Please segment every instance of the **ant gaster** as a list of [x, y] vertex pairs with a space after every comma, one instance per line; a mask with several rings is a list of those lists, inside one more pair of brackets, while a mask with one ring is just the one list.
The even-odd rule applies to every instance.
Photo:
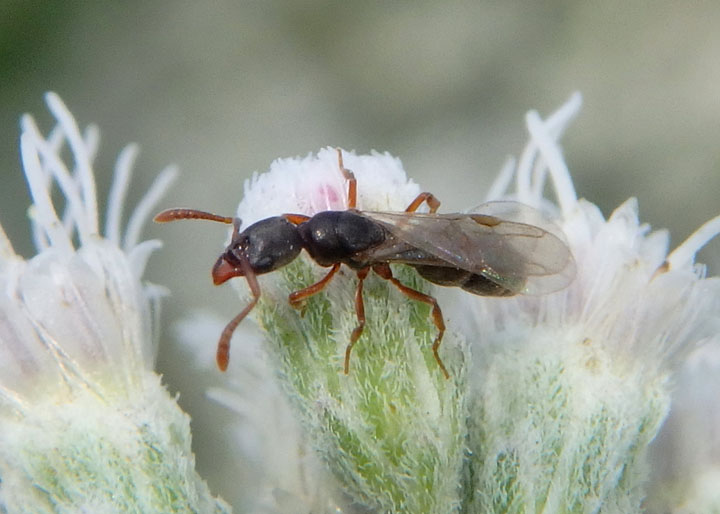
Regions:
[[[423, 278], [438, 285], [459, 287], [474, 294], [484, 296], [509, 296], [520, 293], [541, 294], [564, 288], [574, 277], [574, 263], [571, 253], [559, 235], [548, 229], [527, 223], [527, 219], [538, 219], [533, 209], [514, 202], [492, 202], [481, 206], [478, 214], [436, 214], [440, 202], [429, 192], [420, 193], [402, 213], [357, 211], [357, 183], [353, 173], [343, 166], [342, 150], [338, 149], [338, 166], [348, 184], [348, 209], [344, 211], [323, 211], [314, 215], [286, 214], [261, 220], [240, 231], [241, 220], [192, 209], [169, 209], [158, 214], [154, 220], [160, 223], [183, 219], [202, 219], [234, 225], [231, 241], [212, 268], [212, 280], [217, 286], [234, 277], [245, 277], [252, 295], [249, 304], [227, 324], [220, 337], [217, 350], [217, 365], [223, 372], [228, 366], [230, 341], [235, 328], [257, 304], [261, 293], [257, 276], [281, 268], [294, 260], [304, 248], [314, 261], [330, 270], [321, 280], [289, 295], [289, 303], [297, 308], [309, 297], [323, 290], [343, 264], [356, 271], [358, 279], [355, 296], [355, 307], [358, 324], [352, 332], [345, 352], [344, 373], [348, 374], [352, 348], [362, 333], [366, 322], [363, 298], [363, 284], [370, 270], [391, 283], [408, 298], [430, 305], [432, 320], [438, 331], [432, 346], [433, 356], [446, 379], [450, 376], [438, 352], [445, 328], [442, 312], [435, 298], [404, 285], [393, 276], [389, 263], [403, 263], [414, 267]], [[414, 212], [425, 202], [430, 213], [422, 214]]]

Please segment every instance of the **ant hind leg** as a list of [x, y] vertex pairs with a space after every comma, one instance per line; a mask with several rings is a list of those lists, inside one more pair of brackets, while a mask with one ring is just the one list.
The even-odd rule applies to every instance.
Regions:
[[439, 355], [438, 350], [446, 328], [441, 310], [437, 301], [434, 297], [422, 293], [402, 284], [398, 279], [394, 278], [390, 267], [387, 263], [379, 264], [373, 266], [373, 270], [382, 278], [389, 281], [394, 285], [405, 295], [409, 298], [418, 301], [424, 302], [432, 307], [432, 315], [433, 323], [439, 331], [432, 345], [432, 351], [435, 359], [442, 373], [446, 379], [451, 378]]
[[368, 274], [370, 268], [363, 268], [357, 272], [358, 281], [355, 298], [355, 305], [358, 324], [353, 331], [350, 338], [350, 343], [347, 345], [345, 353], [344, 370], [345, 375], [349, 374], [349, 364], [351, 352], [353, 347], [363, 332], [366, 321], [365, 314], [363, 296], [363, 287], [364, 281]]

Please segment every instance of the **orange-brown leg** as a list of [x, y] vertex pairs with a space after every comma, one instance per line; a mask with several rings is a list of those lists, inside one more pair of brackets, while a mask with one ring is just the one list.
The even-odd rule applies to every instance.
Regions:
[[318, 293], [323, 290], [330, 281], [339, 268], [341, 263], [335, 263], [328, 273], [318, 282], [298, 291], [293, 292], [289, 296], [289, 302], [293, 307], [298, 308], [303, 301], [311, 296]]
[[435, 213], [440, 205], [440, 201], [432, 194], [428, 192], [420, 193], [406, 209], [405, 212], [415, 212], [418, 207], [424, 202], [427, 202], [429, 209], [429, 213]]
[[432, 346], [433, 355], [442, 372], [446, 379], [449, 379], [449, 374], [439, 355], [438, 350], [446, 328], [444, 322], [441, 310], [435, 298], [415, 290], [404, 285], [399, 281], [393, 277], [391, 269], [387, 263], [379, 264], [373, 266], [373, 270], [381, 277], [389, 281], [399, 289], [404, 294], [411, 299], [429, 304], [432, 308], [432, 318], [438, 332]]
[[349, 362], [352, 349], [356, 342], [362, 334], [366, 321], [364, 308], [363, 293], [363, 287], [364, 281], [368, 274], [370, 268], [363, 268], [357, 272], [358, 280], [355, 299], [355, 305], [358, 324], [353, 331], [350, 338], [350, 341], [346, 348], [344, 366], [344, 372], [347, 376], [349, 372]]
[[344, 177], [348, 182], [348, 209], [355, 209], [357, 204], [357, 181], [352, 171], [344, 167], [342, 155], [342, 151], [339, 147], [336, 150], [338, 154], [338, 162], [339, 168], [342, 173]]
[[244, 260], [240, 263], [243, 272], [251, 291], [253, 297], [249, 304], [237, 315], [228, 323], [221, 334], [218, 344], [216, 356], [216, 361], [218, 366], [221, 371], [226, 371], [229, 361], [230, 342], [234, 331], [239, 324], [249, 313], [256, 305], [260, 297], [261, 291], [255, 274], [248, 262]]
[[299, 214], [283, 214], [282, 217], [283, 217], [295, 225], [298, 225], [309, 220], [310, 216], [303, 215]]

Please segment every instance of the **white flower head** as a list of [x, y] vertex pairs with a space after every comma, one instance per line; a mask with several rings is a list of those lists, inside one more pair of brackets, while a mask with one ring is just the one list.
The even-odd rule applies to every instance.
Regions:
[[[348, 184], [339, 168], [337, 150], [333, 148], [324, 148], [314, 155], [293, 159], [278, 159], [270, 165], [268, 173], [256, 174], [245, 184], [245, 193], [236, 213], [246, 226], [256, 221], [283, 213], [294, 213], [312, 215], [322, 211], [345, 210], [348, 204]], [[343, 165], [354, 173], [358, 184], [357, 207], [362, 210], [373, 211], [402, 211], [420, 192], [419, 186], [408, 179], [399, 160], [387, 153], [374, 152], [370, 155], [357, 155], [353, 152], [342, 150]]]
[[[343, 355], [351, 332], [357, 326], [356, 273], [344, 267], [320, 293], [309, 297], [301, 313], [288, 306], [288, 295], [318, 281], [328, 272], [304, 257], [259, 280], [262, 295], [254, 314], [264, 332], [270, 361], [303, 426], [304, 436], [293, 435], [299, 446], [315, 448], [353, 503], [379, 512], [636, 512], [641, 509], [647, 477], [646, 452], [670, 409], [672, 377], [689, 353], [699, 345], [718, 341], [720, 284], [693, 261], [695, 253], [720, 230], [720, 218], [716, 218], [668, 255], [668, 236], [639, 222], [636, 200], [627, 200], [607, 220], [591, 202], [578, 199], [557, 140], [580, 109], [580, 95], [575, 95], [546, 121], [533, 111], [526, 117], [531, 140], [518, 161], [508, 163], [487, 195], [488, 200], [511, 200], [527, 204], [553, 219], [575, 259], [567, 261], [571, 285], [551, 294], [485, 298], [458, 291], [455, 301], [442, 304], [448, 329], [439, 352], [451, 375], [445, 380], [428, 348], [437, 332], [427, 305], [404, 296], [386, 281], [369, 274], [363, 294], [367, 324], [353, 351], [348, 375], [343, 374]], [[246, 227], [258, 220], [284, 213], [307, 214], [347, 208], [348, 187], [332, 149], [321, 150], [317, 156], [275, 161], [268, 173], [252, 177], [237, 212]], [[398, 161], [381, 153], [362, 157], [343, 150], [344, 165], [357, 176], [358, 209], [380, 211], [402, 211], [420, 190], [406, 179]], [[429, 288], [410, 267], [396, 266], [392, 273], [404, 284], [423, 293]], [[213, 392], [240, 412], [259, 396], [238, 383], [235, 400]], [[245, 370], [255, 362], [237, 336], [232, 359]], [[270, 487], [301, 497], [308, 492], [276, 482]], [[554, 187], [556, 202], [544, 197], [548, 184]], [[248, 297], [245, 281], [235, 280], [244, 297]], [[277, 512], [291, 512], [276, 504]]]
[[[248, 413], [261, 414], [257, 423], [246, 422], [237, 439], [245, 450], [241, 461], [259, 462], [251, 482], [263, 475], [265, 487], [248, 487], [247, 494], [256, 496], [256, 511], [297, 512], [354, 512], [353, 503], [370, 501], [390, 510], [410, 508], [417, 512], [441, 512], [448, 503], [457, 503], [457, 481], [447, 480], [448, 475], [458, 478], [464, 457], [460, 426], [466, 404], [455, 396], [463, 380], [461, 343], [455, 334], [447, 334], [443, 342], [448, 348], [443, 357], [452, 379], [446, 380], [430, 349], [437, 332], [426, 304], [409, 300], [388, 282], [372, 274], [366, 279], [363, 293], [366, 324], [349, 360], [349, 375], [343, 373], [345, 353], [352, 333], [358, 324], [356, 304], [357, 275], [348, 268], [339, 270], [323, 292], [308, 299], [300, 312], [288, 305], [288, 294], [318, 280], [328, 272], [303, 256], [275, 273], [258, 276], [262, 298], [253, 313], [269, 333], [271, 368], [259, 361], [245, 323], [240, 328], [230, 357], [231, 394], [213, 389], [210, 395], [248, 419]], [[258, 220], [284, 213], [310, 216], [320, 211], [348, 209], [348, 183], [341, 172], [337, 149], [327, 148], [303, 159], [276, 160], [268, 174], [256, 175], [246, 183], [246, 194], [237, 211], [243, 230]], [[385, 154], [360, 155], [342, 150], [343, 163], [357, 178], [357, 207], [363, 210], [402, 211], [420, 192], [418, 186], [407, 179], [398, 160]], [[301, 425], [323, 440], [302, 435], [284, 412], [286, 400], [273, 399], [279, 391], [267, 385], [279, 371], [282, 388], [289, 392], [291, 403], [302, 410]], [[345, 496], [336, 490], [308, 449], [316, 450], [340, 477]], [[410, 271], [399, 267], [395, 276], [403, 283], [422, 291], [427, 287]], [[377, 422], [387, 415], [395, 418], [387, 438], [376, 439]], [[271, 453], [257, 460], [244, 441], [257, 440], [256, 447], [268, 448]], [[249, 291], [244, 280], [234, 281], [247, 300]], [[337, 452], [347, 452], [353, 457], [339, 461], [331, 456]], [[283, 426], [282, 444], [269, 439]], [[433, 432], [435, 436], [413, 441], [413, 434]], [[189, 327], [180, 332], [187, 343], [193, 338]], [[261, 391], [248, 389], [248, 383], [257, 384]], [[283, 467], [272, 469], [272, 462], [284, 462]], [[397, 481], [398, 474], [408, 474], [404, 481]], [[378, 444], [353, 444], [359, 440]], [[395, 472], [384, 473], [389, 465]]]
[[670, 408], [671, 380], [686, 356], [699, 345], [718, 338], [720, 279], [706, 279], [704, 266], [694, 264], [694, 254], [720, 230], [720, 218], [715, 218], [669, 255], [666, 231], [650, 232], [650, 227], [638, 221], [637, 202], [632, 198], [616, 209], [606, 221], [593, 203], [577, 199], [556, 141], [563, 129], [579, 108], [580, 100], [577, 95], [544, 123], [533, 111], [527, 115], [532, 140], [515, 170], [515, 192], [508, 192], [510, 174], [503, 175], [492, 191], [493, 197], [509, 197], [534, 206], [548, 208], [543, 193], [548, 175], [556, 191], [558, 220], [578, 264], [574, 282], [563, 291], [540, 297], [518, 297], [501, 300], [476, 299], [470, 304], [474, 321], [474, 423], [483, 430], [470, 436], [481, 462], [476, 468], [477, 483], [474, 504], [481, 509], [509, 512], [527, 505], [528, 498], [548, 512], [579, 509], [583, 511], [634, 512], [640, 510], [647, 478], [646, 452]]
[[[30, 115], [22, 119], [21, 157], [33, 202], [29, 213], [38, 254], [27, 261], [17, 254], [0, 226], [0, 510], [11, 512], [123, 512], [132, 511], [155, 512], [189, 508], [223, 512], [228, 506], [213, 498], [194, 470], [188, 420], [152, 371], [156, 350], [156, 317], [161, 289], [141, 281], [147, 258], [160, 242], [138, 240], [145, 220], [176, 172], [172, 169], [164, 170], [131, 215], [124, 235], [121, 227], [122, 209], [137, 148], [131, 145], [120, 154], [108, 204], [105, 231], [101, 233], [93, 165], [99, 139], [98, 130], [93, 126], [82, 132], [58, 96], [48, 92], [47, 103], [58, 124], [44, 138]], [[73, 160], [68, 164], [63, 158], [66, 149]]]
[[686, 514], [717, 511], [720, 504], [720, 404], [720, 345], [707, 343], [691, 354], [676, 380], [671, 412], [657, 439], [651, 447], [652, 480], [649, 485], [648, 508], [649, 512], [669, 512]]

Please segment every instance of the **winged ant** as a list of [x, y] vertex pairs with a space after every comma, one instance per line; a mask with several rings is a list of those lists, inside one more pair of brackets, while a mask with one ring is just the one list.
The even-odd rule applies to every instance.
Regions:
[[[314, 215], [286, 214], [261, 220], [240, 231], [241, 220], [192, 209], [168, 209], [155, 216], [155, 221], [161, 223], [184, 219], [201, 219], [234, 225], [231, 240], [212, 268], [213, 283], [219, 285], [234, 277], [245, 277], [252, 295], [249, 304], [226, 325], [219, 339], [216, 360], [221, 371], [227, 370], [231, 336], [238, 325], [256, 305], [262, 293], [256, 276], [282, 268], [295, 259], [304, 249], [318, 265], [331, 268], [321, 280], [289, 295], [289, 304], [296, 306], [324, 289], [343, 263], [354, 270], [358, 279], [355, 295], [357, 322], [345, 351], [344, 373], [348, 375], [351, 351], [363, 331], [366, 322], [363, 298], [363, 283], [371, 270], [391, 283], [408, 298], [428, 304], [437, 333], [432, 345], [433, 356], [446, 379], [449, 374], [438, 352], [446, 328], [440, 307], [434, 297], [404, 285], [393, 276], [390, 263], [400, 263], [412, 266], [425, 279], [437, 285], [459, 287], [473, 294], [483, 296], [511, 296], [517, 294], [543, 294], [563, 289], [573, 280], [575, 270], [573, 257], [557, 229], [543, 221], [541, 215], [532, 208], [516, 202], [490, 202], [482, 205], [472, 213], [437, 214], [440, 202], [431, 193], [425, 192], [418, 195], [403, 212], [370, 212], [357, 210], [357, 182], [353, 173], [344, 167], [342, 153], [338, 148], [338, 166], [348, 184], [348, 208], [344, 211], [323, 211]], [[429, 213], [415, 212], [424, 203], [428, 205]]]

